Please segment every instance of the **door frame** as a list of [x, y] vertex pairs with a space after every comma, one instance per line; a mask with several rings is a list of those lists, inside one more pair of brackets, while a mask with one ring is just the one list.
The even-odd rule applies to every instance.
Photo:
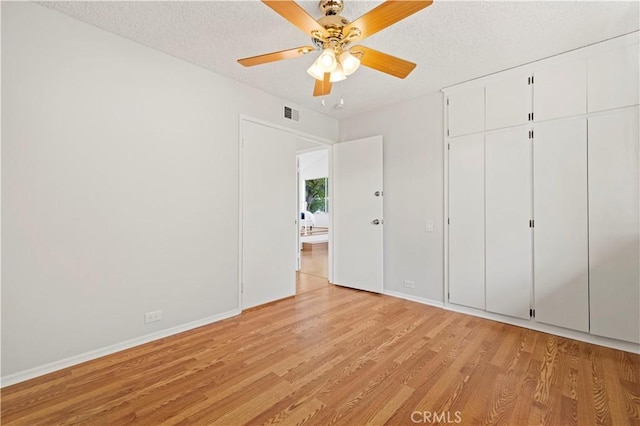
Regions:
[[[238, 123], [238, 163], [239, 167], [238, 176], [238, 254], [238, 280], [237, 285], [238, 297], [237, 301], [239, 310], [243, 311], [243, 232], [244, 228], [243, 219], [243, 190], [244, 176], [243, 153], [244, 122], [249, 122], [289, 133], [294, 135], [300, 139], [305, 139], [322, 145], [326, 145], [329, 153], [329, 175], [330, 195], [332, 192], [332, 186], [331, 147], [336, 141], [316, 136], [247, 115], [240, 113]], [[333, 274], [332, 267], [331, 256], [329, 256], [329, 281], [331, 282]], [[332, 227], [329, 228], [329, 253], [331, 253], [332, 247]], [[295, 224], [299, 231], [299, 218], [296, 218]], [[331, 209], [330, 214], [330, 220], [333, 221]]]

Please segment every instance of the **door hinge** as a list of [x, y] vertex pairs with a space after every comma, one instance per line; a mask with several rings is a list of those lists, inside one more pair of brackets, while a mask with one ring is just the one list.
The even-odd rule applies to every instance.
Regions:
[[534, 77], [532, 74], [531, 79], [531, 84], [534, 84]]
[[530, 317], [535, 318], [535, 309], [530, 309]]
[[243, 293], [244, 289], [244, 284], [242, 281], [241, 286], [241, 293]]
[[450, 134], [450, 132], [448, 128], [447, 130], [447, 136], [451, 135]]
[[447, 223], [449, 226], [450, 222], [450, 218], [447, 219]]
[[531, 77], [528, 77], [528, 83], [526, 84], [531, 85]]
[[448, 148], [446, 149], [450, 150], [450, 144], [446, 144], [448, 145]]
[[447, 105], [451, 104], [450, 103], [449, 99], [448, 97], [446, 101]]
[[534, 220], [529, 220], [529, 227], [532, 228], [534, 227]]
[[447, 297], [448, 300], [450, 300], [450, 292], [448, 292]]
[[534, 132], [535, 131], [531, 130], [529, 132], [529, 139], [533, 139], [534, 137]]

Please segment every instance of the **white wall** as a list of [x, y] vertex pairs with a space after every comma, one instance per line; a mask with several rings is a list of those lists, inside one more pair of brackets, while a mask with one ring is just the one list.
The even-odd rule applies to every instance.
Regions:
[[[438, 302], [443, 302], [443, 112], [441, 92], [428, 95], [356, 116], [340, 122], [340, 141], [346, 141], [381, 134], [384, 139], [384, 289]], [[427, 218], [434, 223], [434, 232], [424, 232]], [[405, 288], [402, 283], [405, 279], [415, 281], [415, 289]]]
[[[2, 372], [3, 378], [67, 358], [171, 328], [238, 310], [238, 142], [239, 114], [244, 114], [335, 141], [338, 135], [338, 121], [305, 109], [298, 124], [282, 118], [283, 105], [297, 106], [32, 3], [2, 3]], [[144, 312], [162, 309], [163, 320], [144, 325]]]

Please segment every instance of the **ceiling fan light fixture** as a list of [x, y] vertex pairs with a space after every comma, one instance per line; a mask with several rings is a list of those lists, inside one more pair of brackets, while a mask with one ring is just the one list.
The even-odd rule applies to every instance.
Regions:
[[333, 83], [345, 80], [347, 78], [343, 69], [342, 65], [338, 63], [335, 69], [335, 70], [330, 73], [330, 82]]
[[343, 71], [346, 77], [352, 74], [357, 70], [360, 65], [360, 59], [353, 55], [348, 51], [344, 51], [339, 57], [340, 65], [341, 63]]
[[262, 0], [265, 4], [303, 32], [307, 37], [311, 35], [312, 46], [305, 46], [239, 59], [238, 63], [247, 67], [288, 59], [293, 59], [313, 51], [321, 52], [306, 72], [316, 80], [312, 96], [327, 96], [331, 91], [332, 83], [344, 80], [362, 65], [398, 78], [405, 78], [417, 65], [413, 63], [363, 46], [348, 47], [354, 42], [360, 41], [408, 17], [432, 4], [434, 0], [418, 0], [406, 1], [386, 0], [352, 22], [340, 15], [344, 7], [343, 0], [320, 0], [320, 8], [323, 12], [323, 17], [316, 19], [301, 6], [297, 0], [280, 1]]
[[314, 61], [314, 63], [307, 69], [307, 73], [314, 78], [321, 81], [324, 79], [324, 73], [320, 66], [318, 65], [318, 61]]
[[317, 61], [318, 65], [322, 70], [324, 72], [331, 72], [335, 70], [337, 65], [337, 60], [334, 52], [332, 48], [325, 48], [319, 57]]

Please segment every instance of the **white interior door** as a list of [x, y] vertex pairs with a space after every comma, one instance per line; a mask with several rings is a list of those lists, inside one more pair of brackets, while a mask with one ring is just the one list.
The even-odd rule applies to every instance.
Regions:
[[296, 137], [290, 133], [252, 122], [243, 120], [242, 127], [242, 308], [249, 308], [296, 294], [295, 292], [296, 248], [297, 241], [296, 152]]
[[532, 283], [532, 231], [529, 223], [532, 217], [532, 177], [531, 142], [529, 138], [528, 129], [521, 127], [487, 135], [485, 141], [486, 194], [486, 309], [489, 311], [526, 319], [530, 317]]
[[480, 134], [450, 139], [449, 162], [449, 288], [449, 302], [485, 310], [485, 288], [484, 191], [484, 136]]
[[602, 336], [640, 343], [640, 174], [639, 111], [636, 107], [617, 111], [588, 119], [589, 155], [589, 249], [591, 333]]
[[382, 170], [383, 158], [383, 140], [381, 135], [373, 137], [335, 144], [332, 149], [333, 193], [330, 207], [333, 211], [332, 225], [333, 229], [333, 283], [344, 286], [379, 293], [383, 292], [383, 174]]
[[588, 259], [587, 188], [587, 124], [585, 119], [559, 121], [535, 127], [534, 143], [534, 285], [536, 320], [542, 322], [585, 332], [589, 331]]

